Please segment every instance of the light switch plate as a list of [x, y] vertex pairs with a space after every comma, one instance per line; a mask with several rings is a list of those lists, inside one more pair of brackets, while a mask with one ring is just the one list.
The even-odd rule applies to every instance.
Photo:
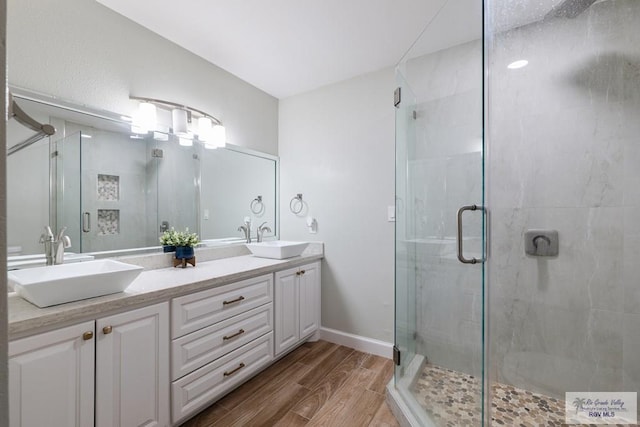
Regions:
[[395, 210], [395, 206], [388, 206], [388, 210], [387, 214], [388, 218], [388, 222], [395, 222], [396, 220]]

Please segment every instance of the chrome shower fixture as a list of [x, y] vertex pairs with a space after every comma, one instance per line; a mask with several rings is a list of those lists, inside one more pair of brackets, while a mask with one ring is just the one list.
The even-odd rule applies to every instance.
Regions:
[[15, 118], [19, 123], [28, 128], [37, 132], [36, 134], [23, 141], [8, 148], [7, 153], [7, 157], [31, 145], [45, 137], [50, 136], [55, 134], [56, 130], [51, 124], [41, 124], [25, 112], [15, 101], [12, 94], [9, 92], [9, 101], [8, 118]]

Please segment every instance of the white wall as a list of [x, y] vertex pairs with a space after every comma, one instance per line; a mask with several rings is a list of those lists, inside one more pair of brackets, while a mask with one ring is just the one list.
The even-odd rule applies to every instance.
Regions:
[[121, 113], [130, 113], [136, 104], [128, 100], [129, 95], [152, 97], [186, 104], [211, 113], [223, 121], [226, 127], [228, 142], [273, 154], [277, 154], [277, 99], [261, 91], [221, 69], [91, 0], [8, 0], [7, 52], [9, 83], [94, 107]]
[[[282, 239], [323, 241], [325, 245], [325, 258], [322, 273], [322, 326], [388, 342], [393, 342], [394, 264], [394, 223], [387, 221], [387, 206], [394, 205], [394, 114], [393, 100], [394, 74], [393, 69], [386, 69], [282, 100], [279, 112], [279, 152], [281, 160], [281, 211]], [[305, 210], [299, 217], [289, 211], [290, 198], [301, 192], [306, 203]], [[318, 234], [308, 234], [305, 218], [306, 212], [318, 219]]]

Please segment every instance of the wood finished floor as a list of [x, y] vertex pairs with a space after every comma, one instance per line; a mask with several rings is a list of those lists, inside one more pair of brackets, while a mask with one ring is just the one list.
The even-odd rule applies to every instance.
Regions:
[[233, 426], [314, 426], [347, 427], [374, 426], [378, 427], [399, 426], [385, 402], [385, 387], [393, 374], [393, 365], [391, 360], [353, 350], [349, 348], [324, 341], [304, 344], [184, 424], [185, 427]]

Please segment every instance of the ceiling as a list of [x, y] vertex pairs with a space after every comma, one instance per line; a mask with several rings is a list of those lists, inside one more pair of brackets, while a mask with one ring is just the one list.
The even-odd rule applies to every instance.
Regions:
[[[276, 97], [283, 98], [397, 64], [411, 47], [408, 57], [417, 56], [480, 38], [482, 30], [482, 2], [477, 0], [187, 0], [96, 0], [102, 4]], [[532, 19], [527, 4], [548, 10], [557, 0], [540, 0], [536, 2], [516, 0], [505, 0], [517, 6], [514, 10], [520, 14], [519, 23]], [[426, 27], [419, 43], [413, 44]], [[541, 15], [537, 9], [533, 15]]]

